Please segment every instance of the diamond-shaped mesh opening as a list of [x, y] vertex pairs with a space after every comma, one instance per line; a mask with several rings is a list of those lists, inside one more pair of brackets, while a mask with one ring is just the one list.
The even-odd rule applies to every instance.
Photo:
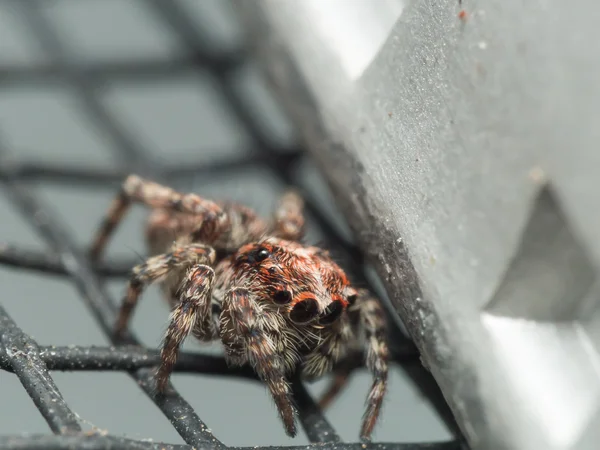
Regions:
[[[523, 230], [518, 248], [494, 296], [484, 312], [482, 319], [492, 339], [494, 352], [505, 369], [511, 387], [526, 405], [533, 405], [535, 425], [548, 430], [548, 445], [569, 448], [594, 428], [592, 421], [597, 417], [600, 406], [600, 384], [598, 380], [598, 343], [593, 324], [598, 316], [598, 283], [596, 271], [551, 186], [544, 185], [535, 199], [529, 220]], [[574, 412], [567, 417], [557, 420], [565, 404], [572, 404]]]
[[[229, 22], [230, 3], [218, 1], [134, 1], [0, 0], [0, 79], [0, 173], [3, 219], [0, 224], [4, 243], [0, 247], [2, 299], [0, 303], [0, 389], [4, 412], [1, 429], [28, 432], [0, 436], [0, 448], [186, 448], [217, 448], [309, 444], [320, 448], [449, 449], [464, 448], [448, 409], [430, 374], [420, 364], [418, 353], [400, 329], [392, 329], [390, 339], [394, 361], [390, 392], [382, 418], [396, 433], [392, 443], [342, 443], [342, 439], [355, 442], [369, 377], [357, 360], [353, 385], [360, 385], [360, 408], [345, 395], [326, 414], [317, 407], [312, 395], [323, 389], [325, 380], [309, 386], [295, 381], [294, 393], [304, 434], [293, 440], [286, 437], [267, 394], [250, 369], [228, 369], [218, 349], [187, 340], [172, 378], [175, 389], [164, 396], [156, 396], [151, 378], [159, 359], [156, 347], [165, 325], [166, 309], [151, 288], [145, 296], [130, 326], [135, 337], [125, 345], [112, 341], [110, 330], [129, 269], [144, 257], [140, 228], [144, 212], [136, 208], [119, 230], [103, 263], [92, 265], [83, 250], [123, 178], [131, 171], [182, 190], [200, 192], [206, 197], [233, 198], [266, 214], [280, 191], [292, 185], [306, 196], [310, 239], [330, 248], [358, 284], [369, 286], [369, 270], [308, 156], [295, 144], [292, 127], [286, 122], [242, 46], [241, 31]], [[342, 437], [330, 423], [341, 424], [355, 423], [354, 434]], [[256, 428], [255, 410], [271, 414]], [[394, 382], [401, 386], [394, 394]]]

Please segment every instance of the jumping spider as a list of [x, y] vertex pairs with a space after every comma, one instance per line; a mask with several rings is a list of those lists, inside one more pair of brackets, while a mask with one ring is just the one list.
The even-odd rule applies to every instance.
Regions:
[[115, 327], [115, 333], [122, 335], [126, 329], [134, 308], [144, 288], [155, 282], [161, 282], [163, 291], [172, 310], [168, 327], [161, 345], [161, 363], [156, 374], [157, 389], [161, 392], [165, 391], [182, 342], [190, 333], [201, 341], [221, 340], [228, 363], [235, 365], [249, 364], [266, 384], [274, 400], [288, 435], [296, 436], [296, 415], [288, 379], [298, 369], [305, 379], [314, 379], [332, 370], [333, 364], [352, 351], [365, 351], [366, 363], [374, 379], [368, 398], [360, 435], [363, 440], [369, 440], [380, 411], [386, 389], [388, 370], [388, 348], [385, 341], [386, 322], [380, 303], [364, 290], [353, 288], [343, 270], [322, 249], [300, 243], [304, 234], [303, 201], [296, 193], [288, 192], [281, 199], [272, 219], [263, 221], [252, 209], [233, 203], [216, 203], [193, 194], [184, 194], [131, 174], [126, 180], [97, 233], [91, 249], [92, 259], [100, 257], [115, 229], [132, 203], [137, 202], [152, 208], [146, 227], [147, 243], [152, 256], [133, 270]]

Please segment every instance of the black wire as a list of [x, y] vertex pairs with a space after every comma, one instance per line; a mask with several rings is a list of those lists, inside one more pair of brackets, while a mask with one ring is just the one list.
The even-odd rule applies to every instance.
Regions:
[[[110, 184], [117, 185], [123, 181], [126, 176], [137, 171], [136, 164], [124, 165], [118, 168], [102, 168], [77, 165], [44, 163], [25, 161], [5, 161], [2, 170], [8, 172], [17, 177], [22, 181], [49, 182], [66, 184], [75, 182], [82, 186], [86, 185], [105, 188]], [[160, 168], [163, 178], [167, 181], [189, 177], [199, 177], [203, 175], [216, 175], [223, 174], [240, 169], [246, 169], [263, 166], [268, 163], [280, 166], [294, 164], [301, 158], [302, 154], [298, 149], [290, 149], [271, 155], [263, 152], [253, 151], [239, 157], [213, 161], [202, 164], [188, 163], [184, 165], [165, 165]], [[196, 149], [189, 152], [197, 153]]]
[[[184, 57], [162, 60], [148, 59], [150, 60], [78, 63], [72, 63], [72, 69], [94, 83], [99, 84], [106, 80], [112, 81], [116, 80], [123, 81], [131, 80], [141, 83], [158, 79], [163, 79], [174, 75], [188, 72], [198, 58], [192, 54]], [[5, 87], [12, 84], [20, 86], [29, 84], [33, 85], [38, 84], [46, 86], [53, 83], [65, 84], [65, 75], [64, 68], [60, 63], [50, 62], [31, 66], [0, 65], [0, 84]], [[246, 55], [240, 51], [232, 51], [223, 54], [219, 53], [211, 55], [210, 62], [224, 71], [233, 70], [243, 63]], [[202, 62], [206, 61], [206, 56], [202, 55]]]
[[341, 440], [327, 419], [323, 416], [322, 412], [314, 402], [303, 384], [299, 379], [295, 379], [292, 384], [293, 396], [299, 410], [303, 411], [300, 420], [307, 434], [308, 439], [312, 442], [329, 443], [338, 444]]
[[[73, 371], [132, 371], [143, 368], [154, 368], [160, 363], [160, 356], [159, 351], [133, 346], [98, 347], [66, 346], [48, 346], [39, 348], [38, 356], [48, 370]], [[175, 367], [176, 372], [200, 373], [204, 375], [213, 375], [221, 377], [235, 377], [258, 381], [256, 374], [249, 367], [237, 368], [228, 367], [223, 357], [185, 352], [180, 352]], [[0, 356], [0, 368], [9, 371], [14, 371], [9, 358]]]
[[[149, 442], [108, 435], [97, 434], [85, 434], [78, 436], [57, 436], [37, 435], [25, 437], [17, 436], [10, 436], [0, 437], [0, 448], [14, 450], [104, 450], [108, 449], [115, 450], [123, 449], [132, 450], [194, 450], [190, 445], [175, 445], [157, 442]], [[281, 446], [261, 447], [265, 450], [315, 450], [331, 448], [337, 450], [465, 450], [458, 442], [440, 442], [442, 443], [424, 444], [384, 443], [370, 444], [351, 443], [347, 444], [337, 444], [333, 447], [317, 444], [298, 446]], [[228, 447], [229, 450], [256, 450], [258, 447]]]
[[79, 432], [81, 428], [74, 413], [68, 407], [59, 390], [50, 376], [43, 361], [40, 357], [37, 343], [23, 332], [13, 321], [2, 306], [0, 306], [0, 360], [5, 360], [11, 367], [54, 433], [61, 434]]
[[[160, 356], [158, 351], [130, 345], [126, 346], [100, 347], [96, 346], [51, 346], [39, 347], [38, 356], [48, 370], [75, 371], [108, 371], [112, 370], [127, 371], [133, 371], [138, 369], [156, 367], [160, 362]], [[240, 377], [258, 381], [257, 375], [248, 367], [229, 367], [223, 357], [198, 353], [180, 352], [175, 367], [175, 372], [189, 372], [230, 377]], [[393, 362], [404, 365], [417, 363], [420, 358], [415, 348], [407, 347], [392, 348], [391, 358]], [[346, 358], [339, 362], [337, 366], [348, 370], [352, 370], [364, 367], [361, 351], [349, 354]], [[5, 350], [0, 353], [0, 368], [9, 371], [14, 370]]]
[[[41, 251], [29, 250], [14, 247], [7, 244], [0, 244], [0, 263], [18, 268], [31, 269], [46, 273], [60, 275], [67, 275], [68, 273], [59, 255], [55, 253], [46, 253]], [[114, 260], [109, 263], [105, 262], [98, 262], [94, 267], [95, 272], [99, 275], [106, 277], [130, 277], [131, 269], [140, 262], [134, 259], [118, 261]]]

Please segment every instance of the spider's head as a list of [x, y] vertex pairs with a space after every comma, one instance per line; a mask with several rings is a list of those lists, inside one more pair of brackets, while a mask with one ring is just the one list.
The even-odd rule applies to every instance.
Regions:
[[236, 253], [234, 266], [238, 274], [256, 294], [260, 300], [271, 303], [286, 311], [291, 322], [300, 325], [309, 324], [320, 327], [334, 324], [356, 297], [356, 292], [350, 285], [346, 274], [329, 256], [325, 251], [316, 247], [308, 247], [296, 242], [269, 238], [259, 242], [245, 245]]

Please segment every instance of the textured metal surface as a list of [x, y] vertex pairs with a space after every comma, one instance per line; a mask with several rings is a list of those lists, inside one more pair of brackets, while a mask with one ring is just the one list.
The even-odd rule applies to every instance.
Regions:
[[357, 369], [348, 389], [326, 414], [317, 408], [312, 398], [325, 386], [323, 382], [308, 386], [296, 380], [293, 388], [303, 432], [293, 440], [285, 435], [267, 392], [249, 369], [229, 370], [219, 350], [187, 340], [171, 380], [175, 388], [163, 397], [155, 392], [152, 380], [158, 357], [157, 348], [168, 312], [156, 289], [150, 288], [133, 320], [126, 340], [116, 341], [110, 332], [130, 268], [143, 258], [143, 207], [132, 211], [110, 245], [106, 261], [92, 266], [84, 250], [125, 175], [132, 171], [211, 198], [228, 198], [244, 202], [266, 215], [287, 185], [298, 189], [307, 199], [308, 239], [330, 248], [358, 284], [381, 290], [365, 264], [362, 250], [355, 244], [310, 157], [294, 142], [293, 132], [258, 75], [239, 35], [240, 28], [227, 21], [227, 4], [219, 0], [91, 0], [84, 2], [33, 0], [0, 0], [0, 291], [0, 400], [3, 404], [0, 425], [0, 449], [89, 448], [305, 448], [405, 450], [462, 448], [458, 440], [451, 439], [452, 417], [433, 379], [419, 364], [415, 347], [396, 326], [391, 331], [393, 363], [385, 412], [372, 445], [354, 444], [370, 377], [357, 355], [346, 363]]
[[[396, 307], [442, 389], [472, 447], [479, 449], [597, 449], [600, 414], [598, 271], [600, 260], [600, 216], [598, 130], [600, 95], [597, 58], [599, 52], [598, 3], [587, 1], [575, 5], [563, 2], [391, 0], [368, 5], [379, 12], [365, 12], [366, 0], [344, 5], [343, 15], [317, 1], [261, 0], [240, 10], [254, 33], [255, 45], [273, 84], [300, 127], [304, 140], [325, 171], [350, 223], [377, 268]], [[362, 67], [348, 67], [347, 59], [358, 46]], [[373, 19], [388, 33], [383, 37], [374, 31]]]

